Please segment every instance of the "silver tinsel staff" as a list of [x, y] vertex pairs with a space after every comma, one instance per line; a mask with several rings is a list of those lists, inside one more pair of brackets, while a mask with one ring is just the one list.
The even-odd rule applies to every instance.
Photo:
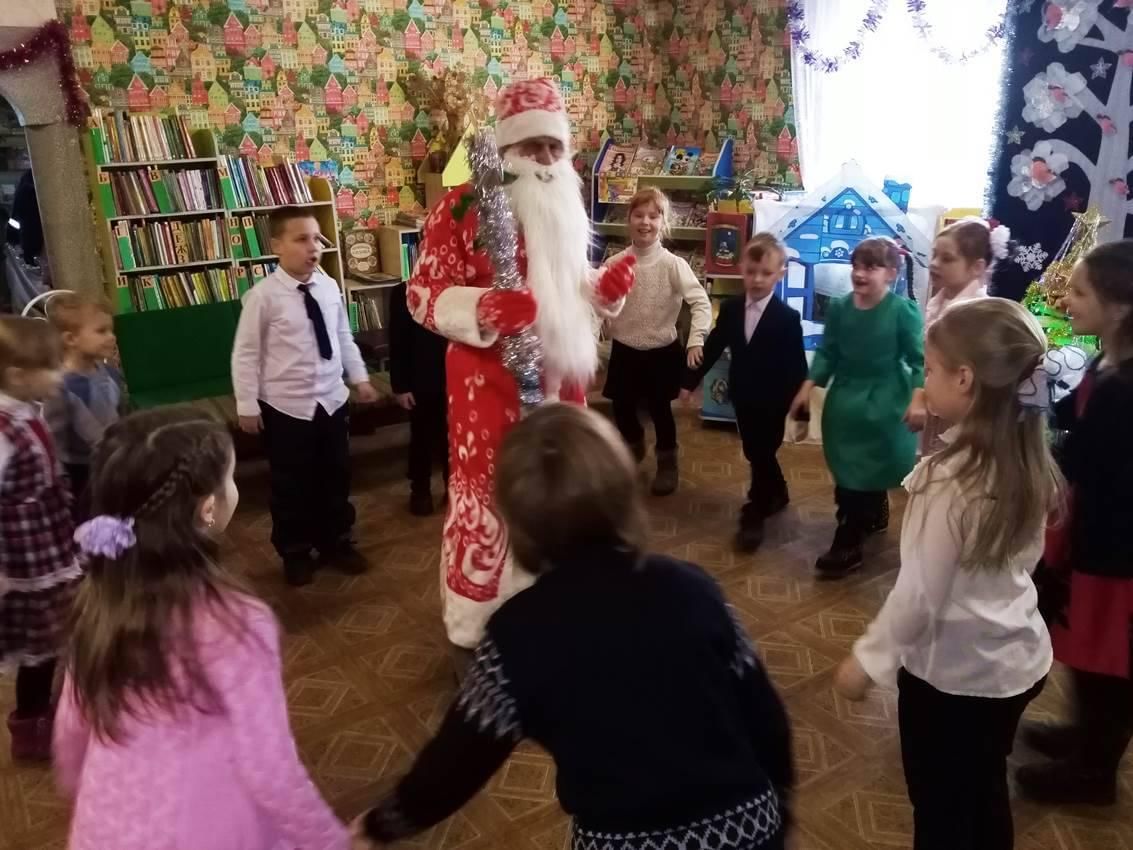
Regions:
[[[493, 130], [487, 127], [476, 134], [469, 149], [469, 158], [478, 205], [479, 239], [486, 247], [494, 272], [493, 288], [511, 290], [522, 289], [525, 283], [519, 273], [517, 261], [517, 228], [510, 204], [503, 187], [503, 166]], [[542, 381], [543, 350], [538, 337], [531, 328], [502, 339], [502, 362], [514, 377], [518, 388], [521, 405], [528, 408], [541, 404], [544, 400]]]

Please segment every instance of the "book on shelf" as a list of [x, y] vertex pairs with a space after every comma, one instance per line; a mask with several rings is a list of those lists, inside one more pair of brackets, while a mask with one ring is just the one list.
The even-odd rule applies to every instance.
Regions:
[[693, 210], [693, 203], [685, 201], [673, 201], [670, 205], [670, 226], [676, 228], [687, 227]]
[[119, 279], [119, 289], [127, 291], [130, 305], [135, 312], [146, 312], [238, 300], [243, 293], [240, 276], [234, 267], [223, 267], [197, 270], [172, 271], [168, 273], [123, 277]]
[[206, 169], [186, 169], [173, 171], [154, 169], [136, 169], [99, 173], [100, 199], [103, 213], [108, 217], [123, 215], [131, 216], [196, 212], [220, 209], [223, 205], [216, 173]]
[[344, 233], [341, 241], [344, 247], [345, 263], [347, 276], [356, 277], [361, 280], [366, 281], [374, 278], [380, 274], [380, 257], [377, 234], [373, 231], [357, 228]]
[[676, 176], [686, 176], [695, 175], [701, 151], [700, 147], [675, 146], [669, 149], [664, 161], [662, 173]]
[[604, 216], [604, 222], [608, 223], [623, 224], [628, 223], [628, 206], [623, 204], [621, 205], [615, 205], [611, 204], [607, 209]]
[[664, 162], [666, 153], [665, 149], [646, 147], [637, 147], [629, 171], [631, 176], [655, 175], [661, 172]]
[[226, 206], [230, 209], [312, 203], [310, 189], [303, 174], [294, 163], [285, 163], [264, 167], [246, 157], [240, 156], [222, 155], [219, 164], [220, 184]]
[[714, 172], [715, 166], [719, 156], [719, 152], [705, 152], [700, 155], [695, 173], [701, 176], [711, 176]]
[[427, 217], [427, 213], [419, 213], [403, 210], [398, 212], [394, 219], [393, 224], [399, 226], [419, 229], [423, 228]]
[[384, 295], [383, 290], [375, 291], [362, 291], [354, 293], [354, 304], [357, 316], [357, 328], [359, 332], [380, 330], [384, 329], [382, 314], [382, 306]]
[[598, 181], [599, 186], [598, 199], [600, 203], [624, 204], [628, 203], [637, 189], [637, 179], [632, 177], [617, 177], [600, 173]]
[[709, 209], [707, 204], [703, 203], [694, 203], [691, 208], [683, 226], [690, 228], [706, 228]]
[[120, 111], [95, 110], [92, 119], [91, 136], [97, 164], [124, 163], [148, 160], [165, 161], [194, 158], [196, 154], [185, 119], [182, 115], [137, 114]]
[[635, 148], [631, 145], [611, 145], [607, 149], [598, 169], [600, 174], [608, 174], [612, 176], [623, 176], [629, 173], [631, 163], [635, 154]]
[[171, 266], [180, 264], [225, 259], [223, 245], [228, 241], [220, 223], [213, 219], [197, 219], [188, 221], [172, 220], [119, 222], [115, 229], [119, 252], [120, 268], [127, 271], [140, 266]]
[[601, 262], [604, 263], [614, 256], [624, 251], [628, 248], [628, 243], [618, 240], [610, 239], [605, 242], [604, 250]]

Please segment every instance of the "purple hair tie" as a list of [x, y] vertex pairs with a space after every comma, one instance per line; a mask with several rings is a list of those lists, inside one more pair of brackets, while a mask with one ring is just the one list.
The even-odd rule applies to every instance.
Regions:
[[74, 538], [84, 553], [90, 556], [116, 559], [137, 543], [133, 518], [122, 518], [106, 515], [100, 515], [80, 525], [75, 531]]

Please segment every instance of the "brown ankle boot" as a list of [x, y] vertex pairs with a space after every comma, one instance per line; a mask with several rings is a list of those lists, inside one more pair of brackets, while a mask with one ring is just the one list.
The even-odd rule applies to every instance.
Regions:
[[672, 450], [657, 452], [657, 473], [651, 489], [653, 496], [668, 496], [675, 492], [679, 483], [679, 473], [677, 451]]
[[13, 761], [50, 761], [52, 756], [52, 731], [53, 719], [51, 714], [22, 718], [13, 713], [9, 715], [7, 723], [11, 738], [11, 753]]

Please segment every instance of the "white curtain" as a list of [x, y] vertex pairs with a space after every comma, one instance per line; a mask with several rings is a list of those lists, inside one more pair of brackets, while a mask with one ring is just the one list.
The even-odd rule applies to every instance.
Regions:
[[[828, 74], [804, 63], [797, 48], [791, 52], [800, 164], [805, 188], [814, 189], [833, 177], [845, 161], [855, 159], [878, 185], [888, 176], [911, 184], [914, 206], [981, 207], [988, 178], [1000, 92], [1003, 42], [963, 64], [947, 64], [934, 55], [915, 30], [903, 0], [890, 0], [879, 28], [862, 39], [861, 57]], [[958, 54], [983, 42], [986, 29], [998, 21], [1005, 5], [1004, 0], [934, 0], [924, 13], [933, 26], [932, 41]], [[837, 55], [855, 36], [870, 0], [803, 0], [811, 50], [828, 56]]]

